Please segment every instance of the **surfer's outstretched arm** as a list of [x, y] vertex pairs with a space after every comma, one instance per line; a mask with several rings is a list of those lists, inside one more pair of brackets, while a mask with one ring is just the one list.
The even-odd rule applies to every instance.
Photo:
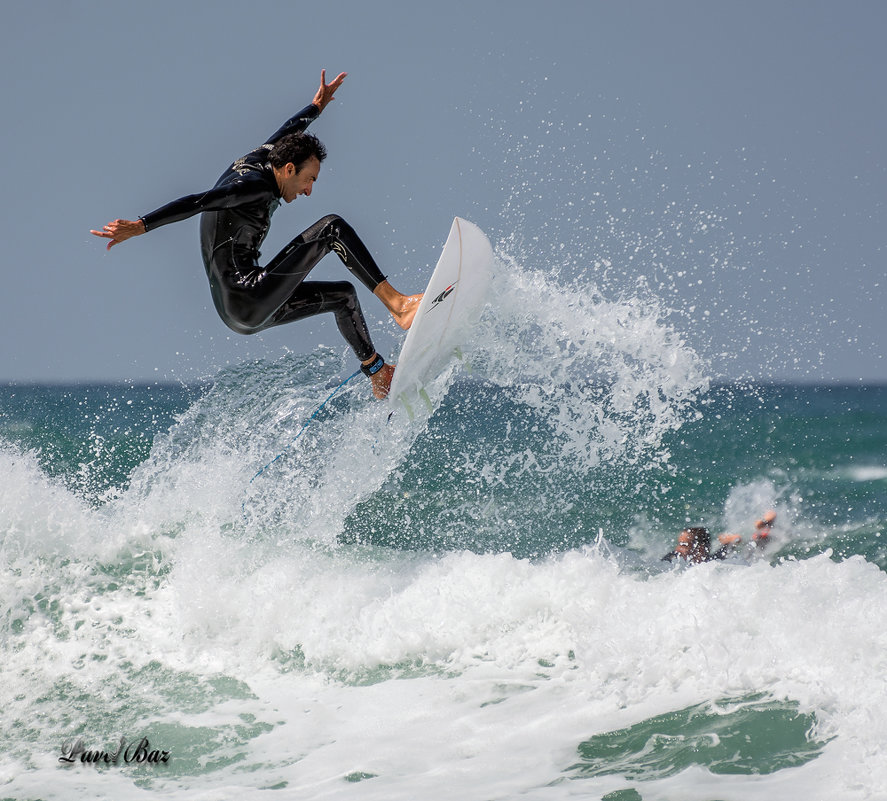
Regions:
[[158, 227], [190, 218], [202, 212], [237, 207], [248, 203], [261, 201], [267, 193], [267, 186], [257, 174], [249, 174], [237, 180], [227, 182], [200, 193], [181, 197], [133, 221], [122, 219], [115, 220], [105, 225], [101, 231], [95, 230], [90, 231], [93, 235], [111, 240], [108, 245], [108, 250], [114, 245]]
[[104, 226], [102, 231], [94, 230], [89, 231], [94, 235], [110, 240], [107, 246], [108, 251], [114, 245], [122, 242], [128, 239], [145, 233], [146, 229], [144, 221], [140, 219], [135, 221], [121, 219], [117, 219]]
[[320, 86], [317, 91], [311, 104], [307, 106], [285, 122], [267, 141], [268, 145], [274, 144], [287, 135], [300, 133], [304, 132], [334, 98], [335, 93], [341, 85], [348, 73], [341, 73], [328, 85], [325, 80], [325, 70], [322, 69]]
[[[185, 219], [200, 212], [238, 205], [249, 201], [252, 188], [247, 180], [229, 184], [222, 193], [215, 190], [181, 198], [152, 213], [152, 227]], [[327, 84], [323, 68], [319, 87], [311, 104], [286, 121], [268, 140], [269, 144], [277, 142], [287, 134], [303, 132], [333, 99], [348, 73], [342, 72]], [[92, 229], [89, 233], [109, 240], [108, 249], [130, 238], [143, 234], [147, 231], [147, 222], [141, 218], [134, 221], [117, 219], [105, 225], [101, 231]]]

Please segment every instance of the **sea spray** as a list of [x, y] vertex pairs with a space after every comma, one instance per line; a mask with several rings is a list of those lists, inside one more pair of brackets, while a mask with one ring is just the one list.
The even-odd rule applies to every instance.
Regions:
[[707, 386], [702, 362], [663, 318], [663, 308], [650, 296], [608, 301], [593, 287], [560, 286], [540, 273], [500, 260], [495, 271], [490, 303], [464, 355], [471, 366], [471, 380], [458, 381], [412, 444], [409, 455], [391, 474], [386, 484], [350, 516], [344, 534], [347, 540], [414, 548], [467, 548], [537, 555], [590, 542], [603, 524], [612, 537], [614, 505], [623, 507], [615, 528], [622, 535], [631, 519], [626, 513], [648, 489], [650, 479], [642, 476], [667, 469], [668, 451], [662, 447], [663, 436], [698, 415], [693, 404]]
[[[494, 361], [474, 345], [475, 370], [452, 385], [433, 414], [386, 449], [387, 411], [359, 384], [314, 429], [314, 449], [340, 448], [343, 459], [321, 477], [344, 508], [286, 512], [288, 481], [310, 489], [297, 452], [266, 489], [282, 513], [241, 526], [239, 502], [249, 477], [326, 395], [347, 367], [334, 353], [257, 363], [225, 374], [174, 420], [116, 498], [95, 509], [13, 444], [4, 445], [2, 675], [3, 793], [16, 798], [189, 797], [202, 790], [222, 799], [283, 786], [308, 796], [388, 798], [401, 794], [478, 799], [531, 792], [554, 799], [636, 790], [642, 797], [733, 797], [747, 801], [781, 796], [867, 798], [887, 781], [882, 717], [887, 588], [876, 548], [887, 517], [877, 438], [852, 441], [854, 427], [883, 415], [882, 390], [761, 389], [752, 399], [740, 387], [689, 408], [692, 419], [662, 435], [672, 455], [654, 480], [677, 482], [659, 501], [648, 493], [603, 494], [593, 480], [613, 464], [592, 465], [560, 457], [558, 433], [496, 374]], [[660, 569], [655, 544], [669, 546], [668, 505], [672, 496], [742, 525], [773, 492], [784, 539], [773, 554], [752, 563]], [[59, 766], [66, 741], [106, 750], [122, 738], [171, 753], [166, 765]], [[380, 498], [378, 520], [394, 508], [384, 500], [409, 482], [409, 526], [393, 527], [385, 545], [347, 539], [366, 504]], [[649, 515], [651, 551], [634, 556], [616, 545], [622, 507]], [[349, 484], [350, 452], [394, 462], [378, 488], [364, 497]], [[574, 507], [523, 507], [519, 496], [538, 491]], [[537, 450], [549, 472], [511, 467]], [[786, 558], [795, 528], [810, 532], [803, 549]], [[792, 464], [793, 442], [802, 442], [815, 458]], [[770, 431], [765, 465], [754, 447], [760, 430]], [[353, 420], [367, 424], [356, 451], [349, 451]], [[716, 457], [721, 468], [711, 481], [695, 482]], [[648, 760], [644, 747], [653, 736], [663, 760]], [[755, 749], [770, 736], [781, 744], [760, 756]], [[470, 490], [495, 488], [480, 504]], [[486, 446], [501, 458], [480, 462]], [[844, 556], [826, 547], [838, 539]]]
[[[0, 778], [5, 796], [20, 798], [189, 797], [201, 791], [226, 800], [281, 787], [305, 797], [512, 797], [528, 793], [554, 799], [632, 791], [643, 797], [769, 799], [777, 796], [869, 798], [887, 781], [883, 719], [887, 590], [884, 570], [883, 389], [719, 388], [705, 392], [704, 367], [651, 297], [586, 295], [502, 262], [499, 305], [491, 305], [466, 353], [472, 371], [449, 374], [432, 395], [435, 411], [412, 422], [373, 400], [364, 382], [335, 397], [284, 459], [249, 491], [249, 478], [287, 443], [346, 373], [351, 360], [333, 350], [248, 363], [222, 372], [185, 407], [169, 406], [167, 427], [107, 501], [85, 500], [63, 475], [50, 475], [9, 427], [2, 450], [2, 687]], [[742, 528], [772, 502], [779, 514], [775, 550], [747, 563], [668, 567], [658, 561], [686, 516]], [[145, 739], [171, 757], [165, 765], [59, 765], [65, 744], [79, 740], [98, 750]], [[634, 549], [633, 526], [648, 547]]]

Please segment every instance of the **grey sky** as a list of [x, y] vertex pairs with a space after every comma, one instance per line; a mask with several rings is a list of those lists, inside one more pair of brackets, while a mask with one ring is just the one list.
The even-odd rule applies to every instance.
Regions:
[[[210, 187], [230, 161], [255, 146], [313, 97], [321, 70], [350, 73], [335, 101], [313, 127], [331, 152], [314, 193], [278, 210], [263, 251], [266, 258], [322, 214], [337, 211], [354, 225], [398, 289], [422, 289], [454, 215], [472, 219], [524, 266], [614, 294], [632, 290], [640, 278], [676, 313], [670, 319], [708, 361], [713, 376], [813, 380], [887, 380], [885, 286], [887, 105], [885, 101], [887, 4], [880, 2], [413, 2], [219, 2], [40, 2], [7, 4], [0, 39], [5, 177], [1, 185], [4, 285], [0, 306], [0, 380], [191, 379], [210, 376], [227, 363], [325, 344], [345, 349], [329, 315], [248, 338], [229, 333], [213, 310], [199, 254], [196, 219], [168, 226], [106, 252], [87, 231], [117, 216], [133, 218], [181, 195]], [[397, 335], [378, 302], [362, 290], [362, 301], [379, 349], [391, 353]], [[318, 266], [318, 278], [341, 277], [341, 266], [331, 257]]]

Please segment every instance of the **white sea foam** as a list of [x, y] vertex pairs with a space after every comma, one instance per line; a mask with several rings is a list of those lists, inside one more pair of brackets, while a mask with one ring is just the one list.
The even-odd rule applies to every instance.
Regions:
[[[41, 472], [34, 458], [2, 451], [4, 648], [0, 676], [5, 692], [0, 724], [8, 748], [0, 758], [0, 794], [21, 798], [242, 798], [245, 794], [304, 798], [457, 799], [597, 797], [633, 785], [644, 798], [741, 799], [875, 798], [887, 781], [884, 672], [887, 668], [887, 576], [859, 556], [838, 563], [827, 556], [752, 565], [709, 564], [660, 572], [629, 567], [604, 542], [524, 560], [506, 552], [390, 548], [340, 542], [348, 521], [396, 472], [408, 470], [411, 447], [431, 429], [427, 420], [386, 422], [387, 408], [350, 389], [331, 402], [330, 412], [251, 485], [250, 478], [290, 442], [330, 390], [314, 384], [339, 369], [313, 362], [297, 367], [290, 361], [234, 371], [179, 418], [115, 500], [95, 510]], [[467, 352], [476, 374], [551, 428], [550, 446], [499, 473], [499, 486], [522, 470], [537, 470], [552, 486], [614, 459], [639, 471], [669, 462], [660, 437], [682, 423], [705, 384], [703, 367], [651, 300], [578, 297], [539, 275], [515, 271], [495, 285], [501, 299]], [[822, 752], [807, 764], [766, 775], [714, 775], [697, 766], [664, 778], [630, 781], [619, 775], [575, 778], [579, 744], [593, 736], [714, 699], [762, 695], [815, 715]], [[60, 747], [71, 731], [86, 731], [98, 748], [145, 733], [174, 756], [170, 768], [59, 766]], [[773, 502], [786, 518], [795, 513], [778, 486], [754, 482], [736, 487], [725, 512], [739, 521]], [[497, 523], [516, 538], [530, 521], [506, 516]], [[445, 527], [452, 522], [429, 513], [423, 527]], [[435, 493], [431, 475], [422, 492]]]
[[64, 488], [61, 482], [52, 480], [43, 473], [34, 454], [21, 452], [9, 447], [0, 447], [0, 505], [4, 537], [3, 550], [7, 558], [27, 553], [33, 549], [56, 551], [69, 554], [81, 543], [88, 530], [87, 505]]
[[857, 466], [845, 468], [841, 473], [848, 476], [851, 480], [859, 482], [864, 482], [883, 481], [887, 480], [887, 467], [876, 465], [870, 465], [866, 466]]
[[[56, 762], [63, 720], [74, 712], [70, 699], [59, 698], [56, 718], [48, 716], [33, 748], [31, 770], [7, 763], [7, 793], [19, 794], [39, 786], [41, 798], [91, 797], [114, 790], [124, 797], [148, 797], [161, 790], [173, 796], [236, 798], [243, 788], [282, 784], [303, 798], [505, 798], [528, 792], [539, 799], [597, 795], [627, 786], [617, 775], [554, 783], [577, 760], [576, 749], [585, 738], [714, 698], [759, 693], [792, 701], [818, 717], [820, 739], [834, 738], [814, 762], [767, 776], [712, 776], [696, 769], [636, 785], [644, 797], [711, 798], [711, 793], [741, 799], [832, 797], [866, 798], [887, 779], [883, 749], [887, 726], [877, 711], [887, 700], [881, 677], [887, 667], [887, 576], [859, 557], [838, 564], [826, 557], [746, 568], [710, 564], [651, 577], [622, 571], [603, 549], [591, 548], [533, 561], [461, 552], [436, 556], [351, 547], [321, 550], [302, 543], [259, 556], [201, 525], [190, 524], [177, 536], [172, 575], [147, 591], [135, 581], [117, 590], [97, 587], [84, 571], [67, 573], [58, 592], [64, 608], [55, 627], [32, 619], [28, 642], [4, 664], [5, 686], [32, 699], [58, 681], [95, 695], [94, 737], [111, 743], [125, 724], [135, 730], [229, 731], [243, 715], [268, 727], [239, 745], [244, 760], [193, 775], [151, 773], [151, 791], [122, 783], [124, 768], [99, 773], [83, 766], [61, 772]], [[248, 696], [234, 699], [219, 691], [204, 704], [170, 695], [170, 686], [183, 672], [198, 689], [223, 674], [249, 688]], [[128, 662], [144, 684], [136, 688], [114, 677]], [[25, 714], [25, 698], [4, 708], [4, 720]], [[141, 717], [126, 717], [126, 703], [142, 708]], [[344, 776], [373, 775], [356, 785]], [[36, 707], [43, 716], [53, 707], [44, 700]], [[218, 758], [218, 745], [206, 757]]]

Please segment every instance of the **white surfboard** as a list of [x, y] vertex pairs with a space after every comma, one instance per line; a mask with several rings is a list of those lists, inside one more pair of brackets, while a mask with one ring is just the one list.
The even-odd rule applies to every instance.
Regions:
[[436, 377], [455, 358], [461, 358], [460, 348], [467, 339], [484, 306], [493, 264], [493, 251], [487, 238], [477, 226], [457, 216], [453, 222], [449, 235], [400, 352], [390, 390], [389, 401], [394, 407], [402, 403], [412, 417], [412, 407], [420, 398], [430, 405], [425, 385]]

